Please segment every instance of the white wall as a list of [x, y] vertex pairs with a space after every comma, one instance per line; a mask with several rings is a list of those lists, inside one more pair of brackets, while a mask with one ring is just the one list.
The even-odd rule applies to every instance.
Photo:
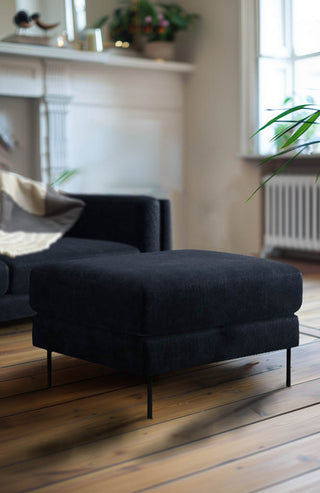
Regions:
[[111, 14], [114, 9], [118, 5], [117, 0], [87, 0], [87, 21], [89, 28], [100, 18], [105, 15]]
[[16, 11], [15, 6], [15, 2], [12, 0], [1, 0], [0, 5], [0, 41], [4, 37], [12, 34], [15, 30], [14, 24], [13, 24], [12, 20]]
[[141, 193], [170, 198], [172, 203], [174, 228], [173, 235], [175, 247], [185, 246], [185, 223], [183, 215], [183, 145], [182, 90], [183, 86], [182, 75], [168, 72], [116, 69], [94, 68], [94, 75], [88, 71], [86, 66], [79, 67], [70, 71], [70, 80], [73, 97], [69, 111], [69, 153], [68, 160], [70, 168], [77, 168], [80, 172], [67, 188], [72, 191], [82, 190], [88, 193]]
[[[247, 204], [246, 199], [259, 183], [259, 172], [253, 164], [240, 158], [240, 0], [178, 0], [189, 11], [201, 14], [202, 20], [197, 30], [179, 34], [177, 52], [178, 59], [195, 62], [197, 66], [195, 74], [186, 78], [185, 111], [184, 199], [173, 197], [174, 227], [179, 230], [175, 243], [176, 248], [197, 248], [221, 250], [251, 254], [259, 252], [261, 247], [262, 213], [261, 193]], [[88, 21], [101, 15], [111, 12], [115, 4], [115, 0], [93, 0], [88, 3]]]
[[189, 78], [186, 86], [185, 173], [185, 215], [186, 244], [187, 248], [198, 248], [220, 250], [250, 254], [259, 252], [261, 237], [261, 194], [246, 204], [246, 199], [259, 183], [259, 172], [254, 166], [240, 157], [240, 0], [180, 0], [189, 11], [200, 13], [203, 17], [198, 31], [180, 35], [178, 52], [180, 56], [187, 60], [193, 56], [197, 67], [194, 75]]

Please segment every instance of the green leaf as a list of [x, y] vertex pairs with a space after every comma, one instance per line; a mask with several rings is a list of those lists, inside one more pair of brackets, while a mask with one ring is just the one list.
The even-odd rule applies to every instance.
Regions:
[[99, 20], [94, 23], [93, 28], [98, 29], [102, 28], [108, 21], [110, 17], [109, 15], [102, 16]]
[[261, 166], [266, 163], [277, 157], [281, 156], [290, 152], [294, 151], [294, 150], [303, 148], [308, 147], [315, 144], [319, 144], [320, 142], [320, 140], [316, 140], [310, 142], [293, 146], [277, 153], [270, 156], [268, 156], [261, 161], [258, 166]]
[[[299, 121], [295, 122], [290, 126], [288, 126], [283, 130], [278, 133], [272, 138], [270, 142], [274, 142], [278, 140], [282, 137], [287, 133], [294, 129], [295, 128], [302, 123], [300, 122], [302, 121]], [[280, 125], [280, 122], [276, 122], [279, 123]]]
[[[290, 96], [286, 98], [285, 99], [283, 102], [283, 104], [287, 104], [288, 102], [292, 101], [292, 97]], [[310, 100], [309, 102], [311, 102]]]
[[150, 16], [152, 17], [154, 23], [155, 22], [157, 21], [157, 13], [155, 8], [153, 4], [148, 0], [141, 0], [138, 4], [138, 15], [141, 23], [143, 23], [145, 18], [145, 17]]
[[247, 200], [247, 202], [262, 188], [276, 175], [280, 173], [295, 159], [303, 152], [303, 149], [302, 149], [297, 153], [285, 163], [277, 170], [273, 173], [256, 189], [250, 196]]
[[319, 117], [320, 115], [320, 111], [317, 111], [307, 119], [300, 127], [288, 140], [282, 147], [283, 148], [287, 147], [298, 140], [314, 123]]
[[[278, 140], [279, 140], [296, 127], [304, 122], [309, 120], [311, 118], [308, 116], [304, 117], [299, 120], [280, 120], [276, 123], [280, 126], [284, 123], [289, 123], [293, 125], [291, 125], [286, 127], [274, 136], [270, 141], [270, 142], [274, 142]], [[314, 121], [309, 125], [311, 126], [316, 124], [318, 125], [320, 124]], [[306, 131], [308, 130], [307, 128]]]
[[[302, 118], [298, 120], [291, 119], [289, 120], [280, 120], [277, 122], [275, 123], [301, 123], [301, 122], [306, 120], [306, 119], [310, 117], [305, 117], [303, 120]], [[314, 125], [319, 125], [320, 123], [316, 122], [314, 122]]]
[[299, 105], [289, 109], [281, 113], [267, 122], [267, 123], [258, 129], [251, 137], [251, 138], [255, 136], [260, 132], [274, 123], [278, 122], [280, 118], [281, 118], [289, 114], [293, 113], [302, 109], [309, 109], [308, 107], [313, 105], [309, 104], [302, 104], [304, 105]]
[[49, 185], [52, 186], [61, 185], [67, 181], [68, 181], [74, 176], [79, 173], [79, 171], [78, 169], [75, 169], [71, 170], [66, 170]]
[[157, 5], [164, 9], [164, 10], [177, 13], [183, 13], [184, 11], [184, 10], [180, 5], [173, 3], [168, 4], [160, 2], [158, 2]]
[[175, 25], [178, 30], [186, 30], [190, 24], [191, 26], [195, 20], [200, 19], [200, 15], [196, 14], [191, 14], [187, 13], [185, 9], [180, 6], [180, 5], [172, 3], [168, 4], [160, 2], [156, 4], [163, 10], [165, 15], [170, 22]]
[[169, 11], [166, 15], [170, 23], [174, 24], [176, 26], [180, 29], [183, 30], [187, 29], [188, 25], [187, 21], [182, 17], [174, 13], [169, 13]]

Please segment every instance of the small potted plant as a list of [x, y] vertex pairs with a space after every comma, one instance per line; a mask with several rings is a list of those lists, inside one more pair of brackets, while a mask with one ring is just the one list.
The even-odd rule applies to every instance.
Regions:
[[112, 14], [104, 16], [95, 23], [94, 28], [102, 28], [107, 22], [110, 40], [118, 47], [127, 48], [132, 46], [141, 51], [144, 47], [144, 52], [147, 57], [154, 58], [172, 59], [174, 56], [174, 42], [179, 31], [186, 30], [200, 17], [196, 14], [189, 14], [183, 8], [176, 4], [153, 3], [151, 0], [121, 0], [118, 8], [114, 10]]
[[157, 3], [156, 6], [154, 15], [148, 15], [143, 18], [141, 26], [142, 33], [146, 36], [147, 40], [145, 47], [145, 55], [150, 58], [161, 58], [167, 60], [171, 60], [174, 58], [175, 42], [178, 31], [186, 31], [189, 27], [194, 25], [196, 20], [197, 20], [201, 17], [197, 14], [193, 14], [187, 13], [185, 9], [176, 4]]

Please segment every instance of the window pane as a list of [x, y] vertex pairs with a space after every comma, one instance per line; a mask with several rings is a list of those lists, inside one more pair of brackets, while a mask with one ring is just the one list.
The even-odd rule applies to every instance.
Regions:
[[286, 34], [285, 25], [284, 0], [260, 0], [260, 52], [262, 55], [285, 56], [289, 53], [286, 47]]
[[[320, 106], [320, 56], [319, 56], [301, 60], [296, 62], [295, 67], [296, 99], [297, 103], [313, 103], [318, 106]], [[320, 139], [320, 125], [313, 125], [305, 136], [308, 139]], [[320, 152], [319, 145], [314, 147], [313, 152]]]
[[298, 103], [302, 102], [303, 103], [310, 101], [310, 102], [314, 102], [319, 105], [320, 103], [320, 56], [316, 56], [297, 61], [295, 64], [296, 92], [296, 98]]
[[294, 50], [297, 55], [302, 55], [315, 52], [320, 52], [320, 0], [292, 0], [293, 10], [293, 38]]
[[[259, 94], [259, 106], [260, 110], [259, 119], [259, 126], [261, 126], [274, 116], [279, 113], [284, 106], [285, 99], [291, 96], [292, 87], [290, 73], [290, 66], [289, 62], [266, 59], [261, 59], [259, 70], [260, 87]], [[270, 144], [270, 141], [274, 135], [275, 128], [268, 128], [259, 135], [259, 151], [262, 155], [277, 151], [276, 144]]]

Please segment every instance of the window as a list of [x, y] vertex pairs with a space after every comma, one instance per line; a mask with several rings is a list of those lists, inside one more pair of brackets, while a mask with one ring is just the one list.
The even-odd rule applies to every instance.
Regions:
[[66, 28], [69, 42], [74, 41], [76, 36], [82, 31], [86, 28], [87, 24], [86, 9], [86, 0], [65, 0], [65, 6]]
[[[264, 132], [254, 142], [246, 143], [244, 139], [249, 140], [249, 136], [260, 126], [274, 115], [271, 109], [277, 110], [275, 114], [284, 107], [308, 102], [320, 105], [320, 0], [242, 0], [242, 66], [243, 70], [242, 81], [242, 98], [244, 119], [243, 123], [243, 148], [244, 154], [266, 154], [277, 151], [275, 144], [270, 144], [270, 140], [273, 136], [274, 128]], [[309, 131], [320, 137], [320, 130], [315, 126]]]

